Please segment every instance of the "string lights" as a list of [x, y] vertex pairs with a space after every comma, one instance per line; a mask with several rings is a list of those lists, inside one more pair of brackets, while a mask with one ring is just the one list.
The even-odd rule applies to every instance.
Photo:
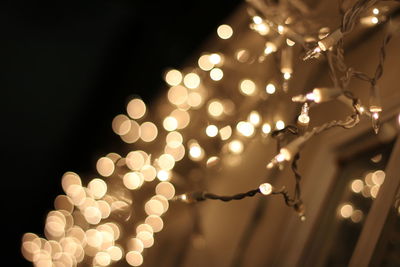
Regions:
[[[346, 65], [344, 59], [343, 38], [351, 33], [358, 23], [374, 26], [387, 20], [389, 11], [376, 7], [377, 0], [359, 0], [343, 14], [340, 27], [331, 32], [320, 30], [321, 35], [310, 38], [316, 32], [314, 28], [307, 29], [302, 23], [310, 10], [300, 1], [289, 1], [284, 4], [268, 4], [258, 0], [250, 0], [249, 5], [249, 28], [265, 39], [257, 57], [252, 58], [246, 49], [240, 49], [234, 53], [206, 52], [200, 55], [195, 66], [184, 70], [171, 69], [165, 73], [164, 78], [169, 87], [166, 96], [167, 102], [163, 102], [159, 111], [153, 111], [139, 98], [134, 98], [127, 104], [126, 113], [115, 116], [112, 122], [112, 130], [131, 148], [136, 147], [125, 155], [110, 153], [99, 158], [96, 164], [97, 175], [86, 184], [77, 173], [66, 172], [61, 181], [65, 194], [56, 198], [54, 211], [49, 212], [45, 221], [44, 233], [46, 240], [30, 232], [23, 236], [21, 251], [24, 257], [39, 267], [48, 266], [74, 266], [78, 264], [105, 266], [124, 260], [131, 266], [141, 266], [145, 258], [146, 250], [154, 245], [157, 235], [164, 227], [164, 216], [173, 202], [194, 203], [209, 200], [231, 201], [256, 196], [267, 197], [281, 194], [286, 205], [293, 208], [301, 220], [305, 220], [305, 208], [301, 195], [301, 177], [297, 166], [302, 148], [315, 136], [334, 127], [349, 129], [355, 127], [363, 117], [371, 118], [373, 130], [378, 133], [382, 107], [377, 84], [382, 75], [386, 53], [385, 48], [393, 34], [393, 30], [386, 35], [379, 51], [379, 60], [375, 74], [371, 77]], [[195, 165], [203, 169], [212, 168], [220, 163], [223, 158], [242, 155], [251, 139], [257, 136], [277, 139], [278, 153], [269, 160], [265, 159], [267, 169], [283, 169], [289, 162], [294, 175], [294, 194], [284, 186], [278, 189], [267, 179], [256, 188], [247, 192], [226, 196], [218, 195], [200, 190], [175, 195], [180, 183], [179, 176], [186, 176], [175, 171], [177, 164]], [[300, 113], [296, 118], [297, 127], [278, 117], [273, 118], [265, 112], [265, 102], [277, 95], [290, 99], [288, 83], [296, 74], [294, 61], [304, 55], [304, 60], [327, 57], [333, 83], [317, 88], [305, 88], [309, 93], [293, 96], [292, 102], [301, 104]], [[317, 126], [311, 124], [310, 109], [315, 105], [343, 98], [351, 107], [351, 113], [345, 119], [329, 121]], [[241, 77], [234, 69], [234, 64], [260, 64], [274, 56], [279, 58], [277, 69], [279, 78], [268, 81], [255, 77]], [[357, 79], [370, 83], [369, 107], [367, 109], [351, 91], [349, 84], [352, 79]], [[237, 81], [224, 98], [214, 93], [212, 88], [233, 75]], [[356, 221], [361, 221], [362, 213], [349, 204], [345, 203], [338, 209], [341, 216]], [[217, 34], [221, 41], [228, 42], [238, 37], [230, 25], [224, 24], [217, 27]], [[155, 194], [143, 196], [142, 218], [137, 219], [133, 209], [136, 193], [150, 190]], [[354, 179], [350, 188], [356, 193], [362, 192], [366, 182]], [[374, 195], [372, 187], [383, 183], [382, 174], [374, 173], [375, 184], [370, 186], [370, 194]], [[193, 127], [197, 129], [195, 134], [187, 134], [186, 129]], [[136, 230], [125, 232], [125, 226]], [[276, 85], [279, 79], [283, 85]]]

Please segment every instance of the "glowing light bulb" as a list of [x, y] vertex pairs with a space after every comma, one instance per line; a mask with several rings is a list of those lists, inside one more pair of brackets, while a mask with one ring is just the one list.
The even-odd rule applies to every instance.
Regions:
[[262, 132], [265, 134], [269, 134], [271, 131], [272, 130], [271, 127], [269, 123], [264, 123], [262, 126]]
[[372, 12], [374, 15], [378, 15], [380, 12], [378, 8], [373, 8]]
[[259, 16], [253, 16], [252, 19], [255, 24], [261, 24], [263, 21], [263, 19]]
[[270, 195], [272, 193], [272, 189], [273, 189], [272, 185], [268, 183], [264, 183], [260, 185], [259, 188], [260, 192], [264, 195]]
[[282, 120], [278, 120], [275, 125], [275, 128], [278, 130], [283, 130], [281, 129], [285, 128], [285, 124]]
[[304, 103], [301, 110], [301, 114], [298, 117], [298, 123], [302, 126], [307, 126], [309, 124], [310, 120], [310, 118], [308, 114], [309, 108], [308, 103]]
[[376, 134], [378, 134], [379, 128], [379, 112], [373, 112], [371, 117], [372, 121], [372, 126], [375, 133]]
[[291, 77], [291, 73], [287, 72], [283, 73], [283, 76], [285, 80], [289, 80]]
[[253, 111], [249, 114], [248, 121], [255, 126], [258, 126], [259, 125], [261, 121], [261, 117], [259, 113], [260, 112], [254, 111]]
[[208, 125], [206, 128], [206, 132], [207, 136], [212, 137], [213, 137], [217, 136], [218, 132], [218, 127], [214, 125]]
[[270, 83], [266, 86], [266, 92], [269, 94], [274, 94], [276, 92], [276, 88], [274, 84]]
[[277, 47], [274, 43], [270, 42], [266, 42], [264, 52], [267, 56], [268, 55], [277, 51]]
[[259, 34], [263, 36], [267, 35], [270, 31], [270, 29], [268, 25], [264, 22], [262, 22], [258, 24], [255, 23], [250, 25], [250, 28], [254, 30], [259, 33]]
[[283, 34], [285, 31], [285, 27], [282, 25], [278, 25], [277, 29], [279, 34]]

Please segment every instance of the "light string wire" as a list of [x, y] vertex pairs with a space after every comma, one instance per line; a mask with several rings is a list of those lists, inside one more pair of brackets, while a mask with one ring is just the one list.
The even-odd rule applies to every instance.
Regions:
[[[385, 36], [379, 51], [379, 62], [373, 78], [369, 78], [366, 74], [360, 72], [346, 66], [344, 58], [343, 38], [340, 39], [334, 52], [328, 51], [327, 55], [330, 74], [334, 85], [341, 88], [344, 96], [352, 101], [353, 113], [348, 116], [343, 120], [333, 120], [312, 129], [301, 136], [304, 140], [301, 145], [302, 146], [313, 137], [332, 128], [339, 127], [345, 129], [350, 129], [356, 126], [360, 121], [361, 112], [360, 110], [361, 102], [352, 92], [347, 90], [350, 80], [354, 77], [370, 82], [373, 86], [382, 77], [386, 55], [386, 47], [392, 38], [393, 32], [388, 32]], [[271, 194], [282, 194], [286, 205], [290, 207], [294, 207], [299, 214], [300, 218], [304, 218], [304, 207], [301, 198], [301, 185], [300, 187], [301, 176], [299, 172], [297, 163], [300, 158], [299, 152], [294, 155], [292, 162], [291, 167], [295, 177], [295, 184], [294, 197], [291, 198], [285, 186], [278, 191], [274, 190]], [[174, 200], [179, 200], [190, 203], [208, 200], [218, 200], [226, 202], [234, 200], [240, 200], [247, 197], [252, 197], [261, 192], [259, 189], [254, 189], [247, 192], [226, 196], [209, 193], [205, 191], [186, 193], [175, 197]], [[343, 34], [348, 34], [353, 30], [361, 14], [377, 2], [376, 0], [360, 0], [351, 8], [345, 12], [343, 16], [341, 29]], [[281, 150], [281, 143], [284, 139], [284, 135], [288, 133], [295, 135], [299, 135], [299, 130], [296, 126], [288, 125], [283, 129], [272, 132], [271, 136], [277, 138], [277, 150]], [[340, 78], [336, 68], [345, 74]], [[255, 1], [251, 1], [254, 7]], [[368, 115], [368, 111], [362, 113]], [[280, 168], [283, 165], [279, 164]]]

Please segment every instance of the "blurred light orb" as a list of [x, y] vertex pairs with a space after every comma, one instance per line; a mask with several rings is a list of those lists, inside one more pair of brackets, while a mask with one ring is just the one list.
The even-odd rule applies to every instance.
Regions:
[[214, 125], [208, 125], [206, 128], [206, 135], [210, 137], [214, 137], [218, 135], [218, 127]]
[[145, 223], [149, 225], [150, 225], [155, 233], [160, 232], [163, 228], [164, 224], [162, 218], [159, 216], [155, 215], [151, 215], [147, 217], [146, 216]]
[[232, 130], [231, 126], [228, 125], [224, 127], [219, 130], [220, 135], [221, 139], [222, 140], [226, 140], [230, 138], [232, 134]]
[[144, 178], [140, 176], [140, 174], [136, 172], [127, 172], [123, 177], [123, 183], [127, 189], [134, 190], [139, 188], [143, 183]]
[[96, 168], [99, 174], [104, 177], [108, 177], [112, 175], [115, 169], [114, 163], [110, 158], [106, 157], [103, 157], [99, 158], [96, 164]]
[[344, 218], [350, 218], [353, 213], [354, 209], [352, 205], [348, 204], [345, 204], [341, 206], [340, 211], [340, 215]]
[[233, 30], [232, 27], [226, 24], [222, 24], [224, 25], [220, 25], [217, 29], [217, 33], [220, 38], [225, 40], [231, 38], [233, 34]]
[[240, 91], [242, 94], [250, 96], [255, 94], [256, 90], [256, 86], [254, 82], [253, 81], [248, 79], [245, 79], [240, 82], [239, 87]]
[[130, 119], [125, 115], [121, 114], [119, 114], [113, 119], [112, 124], [112, 128], [115, 134], [116, 133], [118, 135], [124, 135], [128, 133], [130, 131], [131, 125]]
[[275, 125], [275, 126], [277, 130], [281, 130], [285, 128], [285, 124], [282, 120], [278, 120]]
[[199, 87], [201, 81], [199, 75], [198, 75], [195, 73], [189, 73], [184, 76], [184, 80], [183, 81], [185, 86], [190, 89], [195, 89]]
[[73, 172], [66, 172], [63, 176], [61, 181], [62, 187], [65, 193], [67, 193], [69, 188], [71, 185], [75, 185], [82, 186], [82, 182], [80, 176]]
[[164, 170], [159, 170], [157, 173], [157, 178], [161, 181], [166, 181], [170, 180], [171, 176], [170, 178], [170, 173], [168, 171]]
[[239, 133], [246, 137], [251, 137], [254, 133], [255, 132], [254, 125], [248, 122], [242, 121], [237, 124], [236, 128]]
[[167, 97], [170, 102], [171, 103], [178, 106], [184, 104], [188, 99], [188, 93], [187, 89], [184, 86], [178, 85], [170, 88], [168, 91]]
[[356, 179], [351, 182], [351, 190], [355, 193], [359, 193], [363, 190], [364, 186], [364, 182], [360, 179]]
[[182, 144], [183, 140], [183, 135], [176, 131], [171, 131], [173, 132], [168, 133], [166, 139], [166, 141], [167, 145], [173, 148], [175, 148]]
[[136, 142], [140, 137], [140, 126], [136, 121], [132, 120], [130, 120], [130, 127], [128, 132], [127, 133], [120, 136], [123, 141], [129, 144]]
[[155, 190], [156, 194], [161, 195], [168, 199], [168, 200], [172, 199], [175, 195], [175, 187], [169, 182], [161, 182], [156, 186]]
[[268, 84], [267, 84], [266, 88], [266, 92], [269, 94], [274, 94], [276, 92], [276, 88], [274, 84], [270, 83]]
[[224, 108], [222, 104], [219, 100], [211, 100], [208, 105], [208, 112], [211, 116], [215, 117], [219, 117], [223, 114]]
[[144, 166], [146, 159], [141, 151], [132, 151], [128, 153], [126, 157], [126, 165], [129, 169], [134, 170], [139, 170]]
[[143, 117], [146, 112], [146, 106], [142, 99], [136, 98], [134, 98], [128, 103], [127, 108], [127, 112], [129, 116], [133, 119], [139, 119]]
[[217, 65], [221, 63], [222, 62], [222, 58], [219, 54], [215, 53], [214, 53], [210, 55], [209, 58], [209, 59], [212, 64]]
[[144, 123], [140, 125], [140, 138], [145, 142], [151, 142], [155, 140], [158, 134], [158, 130], [155, 124], [151, 122], [144, 122]]
[[93, 195], [94, 198], [96, 199], [100, 199], [106, 194], [107, 190], [107, 184], [101, 179], [96, 178], [92, 180], [91, 180], [88, 185], [88, 188]]
[[161, 169], [169, 171], [170, 170], [174, 167], [175, 163], [174, 157], [169, 154], [162, 154], [158, 159], [158, 164]]
[[173, 131], [177, 129], [178, 125], [178, 123], [177, 119], [171, 116], [167, 116], [164, 120], [163, 122], [163, 126], [165, 130], [169, 131]]
[[132, 266], [138, 266], [142, 265], [143, 261], [143, 257], [139, 252], [135, 251], [129, 251], [126, 255], [126, 257], [125, 257], [128, 264]]
[[228, 147], [230, 152], [232, 152], [234, 154], [238, 154], [242, 153], [244, 148], [243, 143], [239, 140], [233, 140], [229, 143]]
[[97, 252], [94, 258], [95, 263], [96, 263], [100, 266], [107, 266], [111, 263], [111, 259], [110, 255], [106, 252], [100, 251], [101, 252]]
[[144, 247], [143, 243], [140, 239], [136, 238], [130, 238], [127, 242], [127, 246], [128, 250], [132, 251], [136, 251], [140, 253], [142, 253], [144, 249]]
[[268, 123], [264, 123], [262, 126], [262, 131], [265, 135], [266, 134], [270, 133], [272, 129], [271, 128], [270, 124]]
[[219, 68], [213, 68], [210, 72], [210, 78], [215, 81], [219, 81], [223, 78], [224, 74], [222, 70]]
[[168, 85], [173, 86], [179, 85], [182, 81], [183, 77], [181, 72], [179, 70], [173, 69], [171, 70], [169, 70], [165, 75], [165, 81], [166, 81]]
[[253, 111], [249, 114], [248, 118], [248, 121], [255, 126], [258, 126], [261, 122], [261, 117], [259, 113], [260, 112], [255, 111]]
[[201, 70], [207, 71], [211, 70], [214, 66], [210, 59], [210, 55], [206, 54], [205, 54], [201, 56], [200, 57], [198, 60], [198, 64]]
[[188, 96], [188, 101], [187, 99], [188, 105], [189, 105], [193, 108], [199, 108], [203, 103], [203, 99], [202, 95], [198, 92], [190, 92]]

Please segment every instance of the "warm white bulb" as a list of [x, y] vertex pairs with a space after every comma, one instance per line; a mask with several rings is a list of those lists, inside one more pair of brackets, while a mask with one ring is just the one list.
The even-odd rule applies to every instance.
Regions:
[[307, 125], [310, 121], [310, 117], [306, 114], [302, 114], [298, 116], [298, 121], [300, 124]]
[[277, 30], [278, 28], [278, 33], [281, 34], [283, 34], [285, 30], [285, 27], [282, 25], [278, 25]]
[[211, 137], [215, 137], [218, 133], [218, 127], [214, 125], [208, 125], [206, 128], [206, 132], [207, 136]]
[[275, 126], [277, 130], [283, 130], [281, 129], [285, 128], [285, 123], [281, 120], [279, 120], [277, 121]]
[[380, 12], [378, 8], [375, 8], [372, 10], [373, 14], [378, 15]]
[[270, 83], [266, 86], [266, 92], [269, 94], [274, 94], [276, 90], [276, 88], [274, 84]]
[[286, 42], [288, 46], [294, 46], [295, 44], [295, 42], [290, 39], [286, 39]]
[[263, 22], [262, 18], [258, 16], [254, 16], [252, 19], [255, 24], [261, 24]]
[[264, 123], [262, 127], [262, 132], [265, 134], [267, 134], [271, 132], [271, 128], [270, 124], [266, 123]]
[[272, 189], [273, 189], [271, 184], [267, 183], [264, 183], [260, 185], [259, 188], [260, 192], [264, 195], [270, 195], [272, 193]]
[[283, 154], [279, 153], [275, 158], [277, 162], [283, 162], [285, 160], [285, 156]]
[[267, 42], [265, 45], [264, 53], [267, 55], [271, 54], [272, 53], [277, 51], [277, 47], [274, 43], [270, 42]]
[[248, 121], [255, 126], [259, 125], [261, 121], [261, 119], [260, 115], [257, 111], [253, 111], [249, 114]]
[[283, 75], [283, 76], [285, 80], [289, 80], [291, 77], [291, 73], [287, 72], [286, 71]]
[[288, 161], [292, 158], [292, 154], [288, 149], [284, 148], [281, 149], [279, 154], [283, 156], [282, 157], [284, 158], [284, 160]]

